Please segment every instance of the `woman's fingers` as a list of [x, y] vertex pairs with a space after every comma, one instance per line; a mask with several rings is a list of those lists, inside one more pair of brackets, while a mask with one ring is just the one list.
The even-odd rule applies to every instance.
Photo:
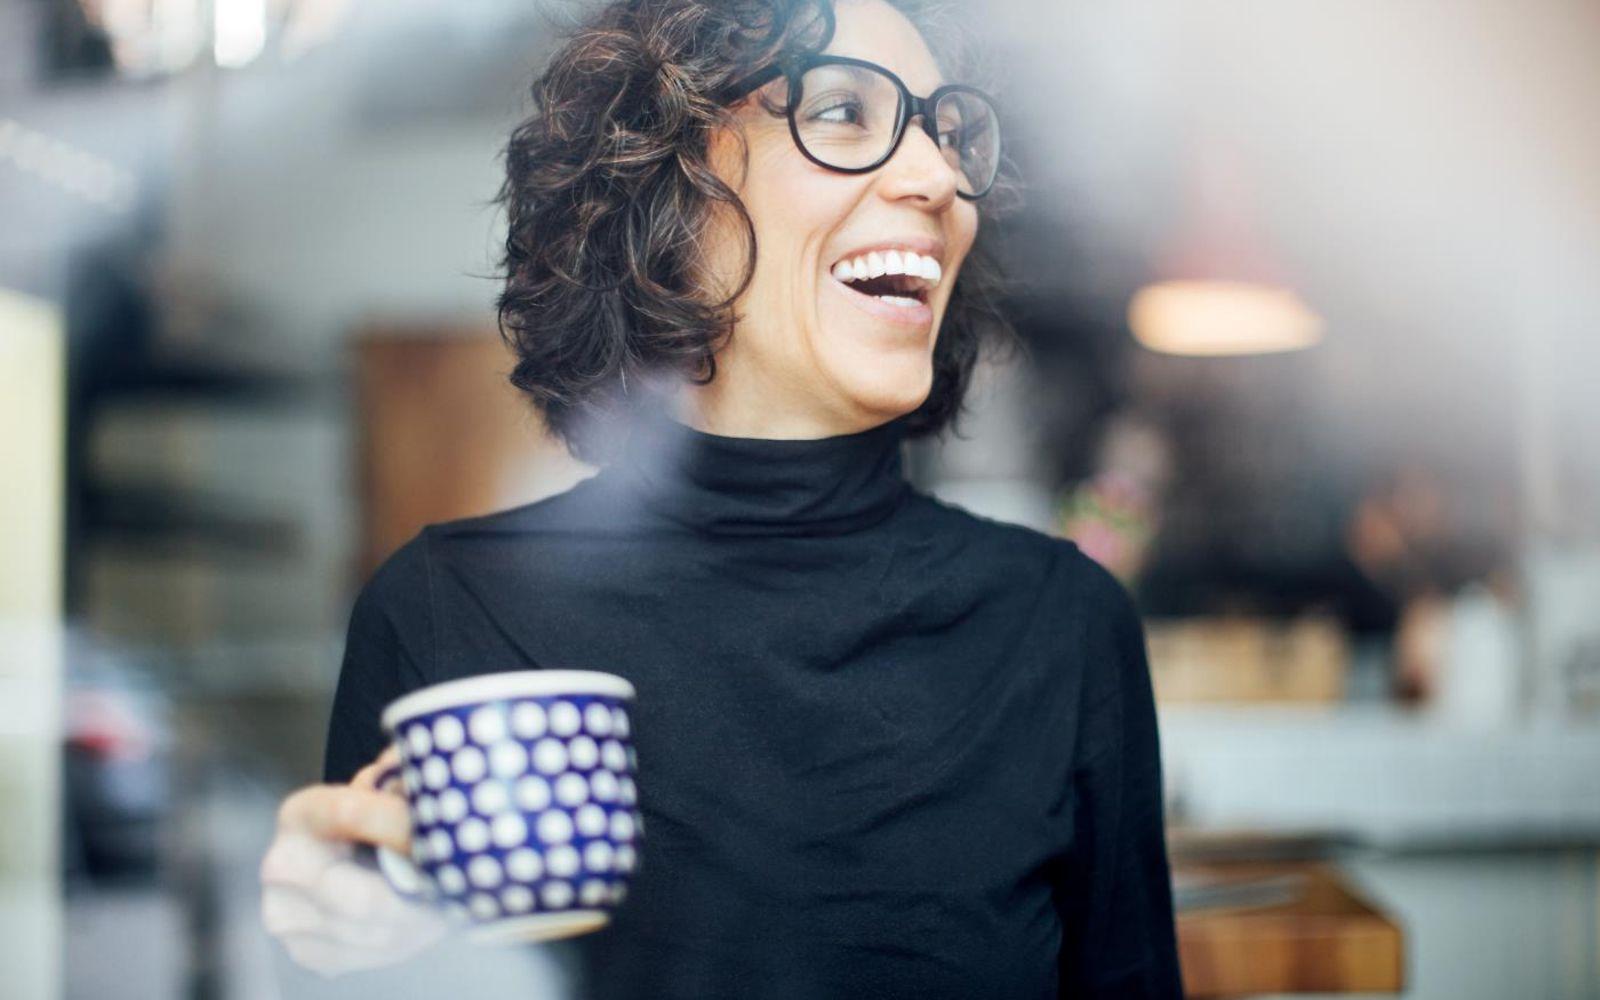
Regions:
[[400, 915], [406, 901], [396, 894], [382, 875], [362, 865], [347, 862], [333, 866], [326, 871], [318, 890], [318, 899], [323, 908], [332, 915], [345, 920], [367, 923], [394, 919]]
[[266, 929], [285, 946], [296, 963], [330, 977], [344, 972], [393, 964], [432, 946], [449, 932], [443, 915], [398, 896], [380, 874], [352, 859], [357, 842], [390, 848], [404, 855], [410, 848], [410, 821], [404, 797], [375, 788], [378, 773], [392, 765], [397, 755], [391, 746], [345, 785], [324, 784], [301, 789], [286, 798], [279, 809], [277, 834], [260, 864], [262, 891], [261, 916]]
[[432, 939], [441, 935], [449, 927], [442, 914], [424, 905], [414, 903], [396, 893], [383, 876], [367, 867], [347, 862], [329, 869], [317, 899], [324, 910], [339, 921], [388, 929], [389, 935], [372, 938], [351, 937], [352, 941], [374, 945], [387, 941], [408, 941], [419, 938]]
[[279, 938], [293, 959], [299, 964], [328, 977], [347, 972], [391, 965], [400, 959], [392, 949], [363, 947], [332, 940], [322, 934], [288, 934]]
[[398, 762], [398, 753], [394, 744], [390, 742], [374, 761], [360, 769], [352, 778], [350, 782], [352, 786], [369, 789], [376, 789], [376, 777], [384, 770]]
[[261, 907], [261, 920], [268, 933], [278, 937], [294, 934], [315, 934], [320, 932], [325, 921], [325, 916], [319, 907], [299, 889], [278, 885], [268, 885], [263, 888]]
[[314, 891], [326, 871], [332, 866], [349, 857], [351, 850], [349, 844], [326, 840], [297, 830], [283, 829], [275, 838], [262, 859], [259, 874], [263, 886], [278, 886]]
[[385, 846], [404, 854], [410, 851], [410, 824], [405, 801], [398, 796], [365, 788], [334, 785], [319, 785], [302, 789], [286, 798], [279, 810], [279, 830], [301, 832], [328, 840], [352, 841]]
[[261, 911], [264, 926], [276, 937], [295, 935], [320, 938], [357, 948], [382, 949], [398, 953], [416, 951], [443, 936], [449, 928], [443, 917], [426, 907], [409, 903], [394, 893], [379, 875], [349, 861], [332, 866], [312, 890], [294, 886], [270, 885], [264, 888]]

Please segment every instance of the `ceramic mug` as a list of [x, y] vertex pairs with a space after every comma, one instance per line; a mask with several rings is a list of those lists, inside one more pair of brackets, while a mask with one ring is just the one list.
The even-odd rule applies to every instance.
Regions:
[[393, 888], [403, 895], [433, 903], [483, 942], [541, 940], [582, 934], [603, 927], [625, 896], [637, 866], [642, 833], [629, 712], [636, 692], [627, 680], [607, 673], [579, 670], [531, 670], [488, 674], [438, 684], [406, 694], [384, 708], [381, 724], [399, 752], [399, 762], [378, 777], [380, 788], [399, 778], [412, 819], [411, 858], [380, 847], [378, 864]]

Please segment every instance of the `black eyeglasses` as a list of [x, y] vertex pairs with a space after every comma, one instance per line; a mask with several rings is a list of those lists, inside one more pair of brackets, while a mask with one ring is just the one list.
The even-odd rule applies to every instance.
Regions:
[[788, 83], [784, 109], [792, 138], [803, 155], [820, 166], [844, 173], [865, 173], [884, 165], [896, 151], [911, 119], [920, 117], [922, 128], [958, 175], [957, 194], [971, 201], [988, 193], [998, 172], [1000, 155], [999, 121], [993, 100], [975, 87], [948, 83], [925, 97], [915, 96], [898, 76], [881, 65], [849, 57], [806, 52], [788, 54], [729, 85], [719, 96], [727, 104], [782, 76]]

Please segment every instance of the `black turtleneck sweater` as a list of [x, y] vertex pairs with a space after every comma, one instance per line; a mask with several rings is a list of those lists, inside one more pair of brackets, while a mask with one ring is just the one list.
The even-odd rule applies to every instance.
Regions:
[[425, 684], [486, 672], [533, 668], [590, 668], [621, 674], [636, 685], [635, 735], [645, 836], [632, 891], [606, 929], [568, 942], [582, 997], [665, 999], [1180, 997], [1165, 845], [1156, 721], [1139, 616], [1124, 589], [1070, 542], [978, 517], [914, 490], [902, 476], [903, 419], [853, 434], [804, 441], [721, 437], [666, 420], [640, 425], [623, 456], [566, 492], [516, 509], [427, 527], [383, 564], [357, 598], [331, 718], [325, 779], [343, 782], [381, 750], [380, 709], [394, 697]]

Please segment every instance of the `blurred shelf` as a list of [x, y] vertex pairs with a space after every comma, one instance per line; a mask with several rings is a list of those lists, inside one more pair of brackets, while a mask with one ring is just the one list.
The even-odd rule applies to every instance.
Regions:
[[[1398, 993], [1405, 987], [1405, 935], [1399, 920], [1368, 899], [1333, 866], [1313, 862], [1182, 866], [1175, 871], [1178, 897], [1211, 896], [1214, 904], [1179, 908], [1177, 929], [1186, 994], [1191, 997], [1236, 997], [1283, 993]], [[1231, 906], [1224, 902], [1229, 894], [1239, 897]]]
[[241, 554], [295, 556], [307, 542], [304, 526], [287, 516], [265, 516], [240, 513], [223, 499], [212, 499], [192, 492], [157, 486], [122, 485], [112, 488], [97, 484], [86, 484], [83, 493], [87, 541], [166, 551], [206, 551], [221, 559]]
[[1163, 760], [1174, 820], [1197, 830], [1323, 831], [1376, 846], [1395, 848], [1600, 844], [1600, 724], [1533, 720], [1505, 728], [1474, 727], [1388, 706], [1162, 706], [1160, 713]]

